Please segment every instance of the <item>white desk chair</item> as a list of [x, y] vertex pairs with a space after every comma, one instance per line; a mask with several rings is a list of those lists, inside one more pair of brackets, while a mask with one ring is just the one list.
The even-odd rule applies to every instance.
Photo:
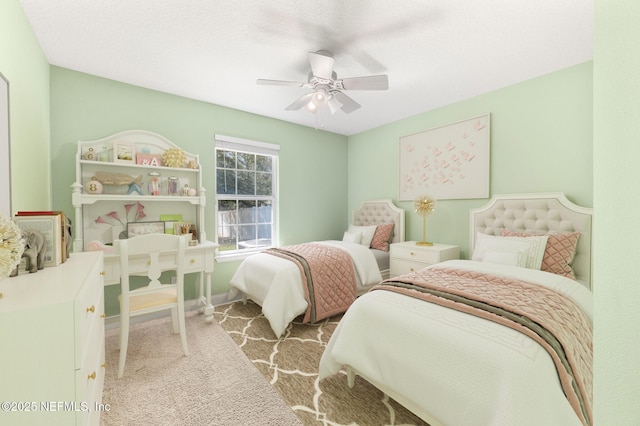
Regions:
[[[151, 234], [117, 241], [116, 245], [119, 249], [122, 294], [118, 297], [120, 304], [120, 352], [118, 374], [118, 379], [123, 376], [127, 352], [130, 321], [130, 317], [170, 309], [172, 317], [173, 333], [180, 333], [185, 356], [189, 355], [186, 337], [184, 305], [184, 277], [186, 241], [184, 237], [165, 234]], [[150, 282], [144, 287], [131, 290], [129, 280], [131, 275], [136, 276], [146, 276]], [[162, 271], [176, 271], [175, 284], [164, 284], [159, 281]]]

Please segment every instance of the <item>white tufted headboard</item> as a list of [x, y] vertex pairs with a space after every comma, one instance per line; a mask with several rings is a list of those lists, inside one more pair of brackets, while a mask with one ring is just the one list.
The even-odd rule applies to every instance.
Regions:
[[593, 209], [579, 206], [569, 201], [563, 193], [556, 193], [519, 194], [507, 195], [495, 195], [485, 206], [471, 210], [470, 219], [470, 252], [473, 252], [476, 232], [500, 236], [503, 228], [524, 232], [580, 232], [575, 258], [572, 267], [578, 280], [591, 290], [592, 220]]
[[379, 200], [364, 201], [359, 208], [353, 209], [353, 218], [352, 222], [355, 226], [389, 223], [395, 223], [392, 243], [401, 242], [405, 242], [405, 213], [404, 209], [396, 207], [390, 199], [383, 199]]

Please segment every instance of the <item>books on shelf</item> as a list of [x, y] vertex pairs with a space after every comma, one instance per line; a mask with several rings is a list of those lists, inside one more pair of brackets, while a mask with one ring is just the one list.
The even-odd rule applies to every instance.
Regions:
[[71, 236], [68, 230], [66, 214], [62, 211], [18, 211], [14, 217], [14, 221], [22, 231], [31, 230], [36, 230], [42, 233], [45, 238], [45, 256], [44, 263], [45, 267], [58, 265], [65, 262], [69, 256], [68, 248]]

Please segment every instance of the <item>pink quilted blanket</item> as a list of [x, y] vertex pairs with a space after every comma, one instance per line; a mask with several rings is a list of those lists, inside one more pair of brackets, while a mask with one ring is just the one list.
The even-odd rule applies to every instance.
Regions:
[[354, 267], [350, 256], [347, 252], [332, 246], [316, 243], [304, 243], [278, 248], [269, 249], [264, 252], [287, 259], [295, 263], [300, 269], [305, 295], [308, 305], [303, 322], [315, 322], [346, 311], [349, 306], [356, 300], [356, 279]]
[[517, 330], [534, 339], [548, 351], [554, 361], [564, 393], [583, 424], [592, 425], [593, 377], [593, 362], [592, 325], [583, 312], [568, 298], [550, 289], [527, 282], [466, 270], [449, 268], [435, 268], [422, 270], [384, 281], [371, 290], [388, 290], [401, 293], [488, 319]]

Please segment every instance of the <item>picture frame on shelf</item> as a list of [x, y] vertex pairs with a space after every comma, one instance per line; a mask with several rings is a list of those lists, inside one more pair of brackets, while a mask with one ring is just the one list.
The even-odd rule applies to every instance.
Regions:
[[152, 234], [165, 234], [165, 223], [161, 221], [150, 221], [148, 222], [129, 222], [127, 225], [127, 234], [128, 238], [132, 238], [138, 236]]
[[163, 221], [165, 225], [165, 234], [175, 234], [174, 224], [177, 222], [182, 222], [183, 218], [182, 214], [160, 214], [160, 221]]
[[113, 144], [114, 162], [119, 163], [124, 163], [135, 164], [135, 149], [133, 143], [118, 142], [114, 142]]

